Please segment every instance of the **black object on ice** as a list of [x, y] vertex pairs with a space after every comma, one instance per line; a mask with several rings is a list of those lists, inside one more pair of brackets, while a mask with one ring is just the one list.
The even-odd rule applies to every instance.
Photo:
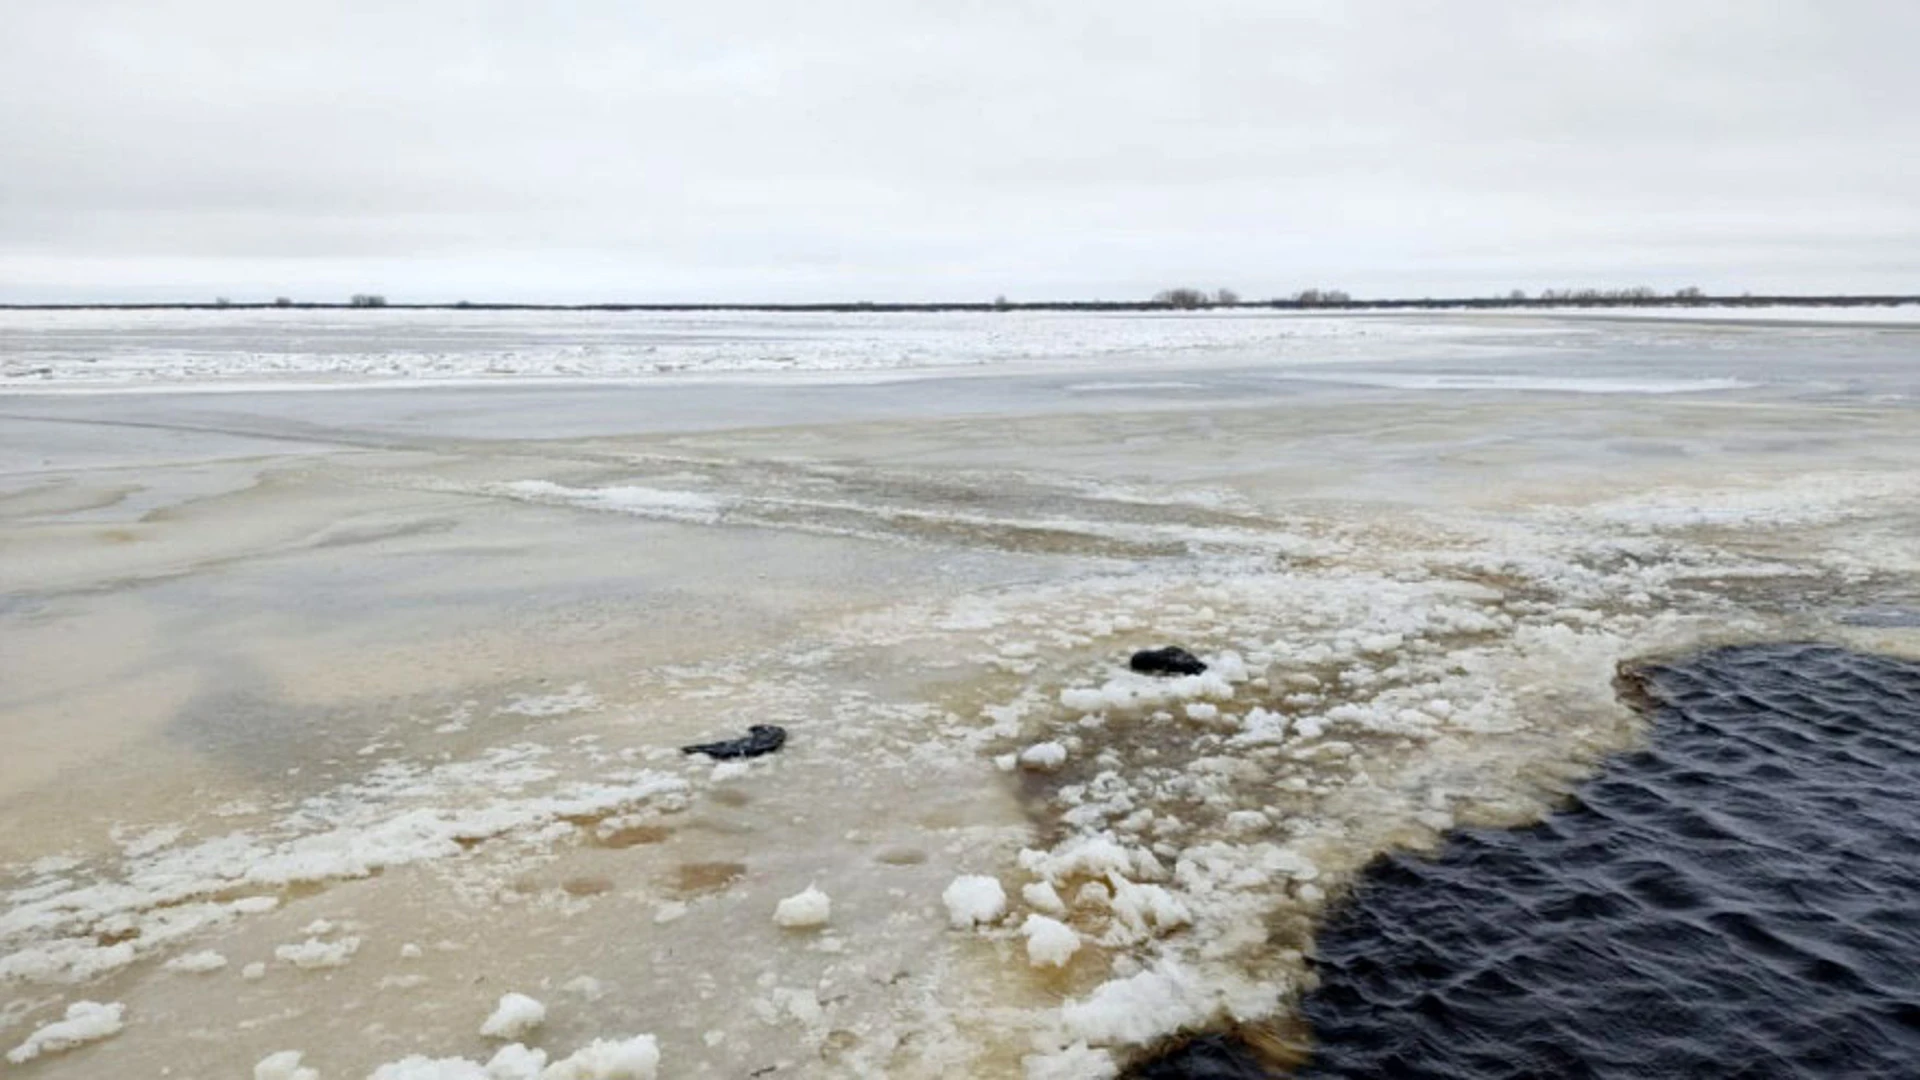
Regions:
[[746, 737], [718, 742], [688, 745], [681, 748], [687, 754], [701, 753], [715, 759], [729, 759], [754, 757], [780, 750], [785, 743], [787, 734], [785, 729], [777, 725], [757, 724], [750, 726]]
[[1143, 650], [1133, 654], [1129, 663], [1131, 669], [1140, 673], [1156, 675], [1198, 675], [1207, 670], [1207, 665], [1189, 652], [1176, 646], [1167, 646], [1159, 649]]

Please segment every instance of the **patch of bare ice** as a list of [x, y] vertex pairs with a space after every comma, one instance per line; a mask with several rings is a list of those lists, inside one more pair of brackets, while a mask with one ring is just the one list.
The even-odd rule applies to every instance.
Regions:
[[[358, 781], [309, 798], [274, 822], [258, 829], [179, 841], [173, 846], [142, 844], [115, 869], [101, 868], [35, 883], [8, 894], [0, 924], [0, 981], [80, 983], [250, 915], [275, 909], [280, 891], [291, 885], [364, 877], [387, 868], [459, 855], [477, 842], [515, 835], [540, 843], [541, 830], [567, 818], [605, 816], [687, 791], [683, 778], [622, 767], [596, 779], [568, 779], [550, 762], [556, 750], [528, 744], [490, 750], [473, 759], [429, 766], [399, 761], [383, 763]], [[288, 945], [303, 957], [318, 950]]]

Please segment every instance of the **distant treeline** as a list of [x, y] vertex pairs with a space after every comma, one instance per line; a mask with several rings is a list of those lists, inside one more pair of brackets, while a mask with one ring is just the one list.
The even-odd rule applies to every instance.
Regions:
[[555, 304], [477, 302], [433, 303], [388, 303], [384, 297], [360, 295], [343, 302], [298, 302], [285, 299], [263, 302], [238, 302], [225, 299], [201, 303], [84, 303], [0, 304], [0, 310], [462, 310], [491, 311], [858, 313], [991, 312], [999, 311], [1144, 312], [1202, 309], [1347, 310], [1492, 309], [1582, 307], [1718, 307], [1745, 308], [1779, 306], [1857, 307], [1920, 304], [1920, 295], [1710, 295], [1691, 289], [1668, 295], [1640, 289], [1608, 290], [1572, 289], [1493, 297], [1353, 298], [1339, 290], [1309, 290], [1290, 298], [1242, 301], [1227, 290], [1195, 296], [1173, 289], [1150, 300], [936, 302], [728, 303], [611, 303]]

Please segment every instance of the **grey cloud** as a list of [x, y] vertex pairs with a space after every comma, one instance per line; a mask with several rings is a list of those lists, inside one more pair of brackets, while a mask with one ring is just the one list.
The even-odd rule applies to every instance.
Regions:
[[197, 0], [122, 4], [25, 0], [10, 7], [0, 66], [0, 299], [238, 295], [367, 287], [421, 299], [979, 298], [983, 295], [1139, 296], [1177, 279], [1234, 285], [1252, 296], [1332, 283], [1360, 292], [1472, 292], [1517, 285], [1636, 282], [1764, 289], [1920, 290], [1920, 184], [1914, 184], [1920, 74], [1904, 53], [1920, 35], [1920, 6], [1904, 2], [1511, 4], [1507, 3], [904, 4], [366, 3], [274, 5]]

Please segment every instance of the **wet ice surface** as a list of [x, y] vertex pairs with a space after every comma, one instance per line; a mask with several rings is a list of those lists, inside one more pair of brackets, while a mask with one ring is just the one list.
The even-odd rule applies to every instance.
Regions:
[[1913, 784], [1920, 773], [1920, 665], [1827, 647], [1801, 645], [1732, 647], [1651, 668], [1643, 684], [1656, 713], [1651, 748], [1622, 756], [1577, 792], [1572, 807], [1527, 830], [1459, 833], [1432, 859], [1397, 855], [1367, 872], [1354, 898], [1318, 935], [1319, 988], [1302, 1003], [1314, 1037], [1314, 1059], [1300, 1075], [1314, 1077], [1905, 1077], [1920, 1058], [1920, 823]]
[[[1618, 660], [1717, 641], [1812, 636], [1911, 652], [1913, 627], [1858, 613], [1910, 607], [1917, 573], [1913, 335], [1879, 330], [1472, 324], [1397, 320], [1324, 335], [1343, 370], [1414, 372], [1472, 386], [1302, 381], [1308, 345], [1187, 344], [1168, 353], [983, 366], [968, 377], [272, 392], [0, 396], [0, 717], [11, 751], [0, 763], [2, 1041], [17, 1047], [77, 1001], [124, 1005], [124, 1028], [21, 1067], [50, 1074], [237, 1075], [286, 1050], [326, 1077], [357, 1077], [412, 1055], [483, 1063], [499, 1048], [478, 1030], [509, 991], [547, 1007], [534, 1039], [555, 1061], [597, 1040], [655, 1035], [665, 1075], [1106, 1076], [1180, 1027], [1288, 1030], [1321, 914], [1380, 851], [1432, 847], [1454, 826], [1534, 821], [1643, 727], [1610, 685]], [[788, 729], [779, 754], [719, 765], [677, 748], [735, 736], [756, 722]], [[1158, 679], [1126, 670], [1131, 651], [1187, 646], [1212, 666], [1198, 677]], [[825, 920], [775, 921], [780, 903], [815, 886]]]

